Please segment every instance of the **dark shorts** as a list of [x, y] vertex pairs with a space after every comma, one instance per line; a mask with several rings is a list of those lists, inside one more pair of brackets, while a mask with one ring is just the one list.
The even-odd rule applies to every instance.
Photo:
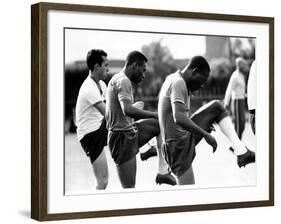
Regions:
[[99, 129], [93, 132], [91, 132], [85, 135], [80, 141], [81, 144], [87, 156], [90, 158], [92, 164], [95, 160], [96, 160], [101, 153], [105, 145], [106, 147], [107, 143], [107, 138], [108, 132], [106, 128], [106, 124], [105, 119], [104, 119]]
[[165, 158], [173, 173], [178, 177], [182, 176], [191, 166], [192, 163], [195, 157], [196, 135], [193, 134], [189, 132], [184, 138], [175, 140], [171, 140], [166, 142], [162, 144], [162, 148]]
[[126, 162], [133, 158], [139, 151], [138, 140], [138, 132], [136, 128], [135, 129], [123, 131], [109, 131], [108, 136], [108, 146], [110, 150], [113, 159], [116, 164], [117, 165], [121, 165]]

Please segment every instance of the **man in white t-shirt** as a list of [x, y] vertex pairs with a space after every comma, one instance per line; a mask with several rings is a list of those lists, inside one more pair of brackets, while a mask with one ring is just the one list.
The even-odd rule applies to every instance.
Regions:
[[[234, 126], [237, 134], [240, 139], [242, 139], [242, 135], [245, 128], [245, 116], [246, 106], [245, 97], [246, 89], [245, 74], [248, 66], [247, 66], [246, 62], [243, 58], [239, 57], [236, 60], [236, 69], [232, 74], [229, 81], [226, 91], [224, 101], [226, 108], [230, 108], [231, 111], [234, 119]], [[230, 107], [230, 103], [231, 101], [231, 105]]]
[[87, 57], [87, 65], [89, 69], [89, 75], [84, 81], [80, 88], [76, 105], [76, 113], [77, 135], [80, 142], [86, 154], [90, 159], [97, 182], [96, 189], [106, 189], [108, 182], [108, 168], [106, 156], [104, 151], [104, 147], [107, 143], [107, 134], [106, 123], [104, 118], [105, 112], [105, 106], [106, 84], [102, 81], [105, 77], [108, 71], [108, 65], [107, 54], [103, 50], [93, 49], [88, 52]]
[[248, 90], [248, 95], [247, 99], [248, 107], [250, 115], [250, 121], [253, 132], [255, 133], [255, 119], [256, 103], [257, 99], [256, 92], [256, 87], [257, 83], [256, 82], [256, 75], [257, 77], [256, 70], [256, 61], [254, 61], [251, 66], [250, 72], [249, 75], [247, 90]]

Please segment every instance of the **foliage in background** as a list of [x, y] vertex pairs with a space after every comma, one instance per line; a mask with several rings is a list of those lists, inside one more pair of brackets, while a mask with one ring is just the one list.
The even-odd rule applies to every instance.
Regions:
[[171, 73], [176, 71], [177, 67], [176, 67], [174, 59], [168, 48], [162, 45], [161, 40], [150, 43], [150, 44], [142, 46], [142, 51], [148, 59], [146, 76], [142, 83], [137, 87], [136, 94], [137, 97], [157, 97], [162, 84], [166, 76]]
[[[235, 68], [235, 59], [240, 56], [245, 58], [249, 63], [249, 69], [252, 62], [255, 58], [255, 39], [242, 40], [238, 38], [229, 38], [228, 42], [226, 42], [226, 51], [222, 53], [220, 57], [214, 57], [209, 60], [209, 62], [211, 69], [211, 74], [203, 89], [197, 91], [192, 99], [193, 103], [192, 111], [194, 111], [204, 103], [212, 99], [221, 99], [224, 97], [225, 91], [231, 75]], [[141, 49], [148, 59], [146, 76], [143, 82], [139, 86], [135, 87], [135, 99], [145, 101], [145, 108], [147, 109], [156, 110], [157, 106], [158, 96], [161, 87], [167, 75], [168, 75], [174, 72], [178, 69], [183, 69], [188, 62], [189, 58], [183, 59], [174, 59], [168, 47], [163, 46], [161, 38], [159, 41], [155, 41], [143, 46]], [[89, 73], [85, 61], [76, 61], [65, 66], [65, 119], [72, 119], [73, 115], [73, 109], [75, 105], [79, 89], [82, 83]], [[109, 61], [111, 66], [121, 70], [125, 60], [123, 59]], [[105, 81], [107, 84], [113, 74], [109, 74]], [[246, 75], [246, 83], [247, 81], [247, 73]], [[75, 129], [72, 123], [73, 129], [74, 131]], [[245, 43], [247, 46], [245, 49]]]

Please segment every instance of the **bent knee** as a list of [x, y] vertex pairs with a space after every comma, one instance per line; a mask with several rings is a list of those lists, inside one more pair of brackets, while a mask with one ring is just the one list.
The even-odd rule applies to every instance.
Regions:
[[210, 101], [210, 102], [212, 106], [217, 108], [224, 109], [224, 105], [222, 101], [220, 100], [214, 100]]
[[210, 103], [210, 107], [215, 111], [222, 112], [226, 111], [226, 110], [222, 101], [218, 100], [212, 100]]
[[154, 136], [158, 135], [160, 133], [160, 129], [159, 122], [158, 120], [153, 118], [148, 118], [150, 119], [143, 119], [136, 122], [134, 123], [136, 124], [139, 131], [139, 134], [144, 134], [142, 133], [148, 134]]
[[228, 113], [224, 106], [223, 102], [219, 100], [214, 100], [210, 102], [211, 106], [210, 104], [211, 110], [212, 112], [215, 117], [215, 121], [218, 123], [220, 121], [224, 118], [228, 116]]

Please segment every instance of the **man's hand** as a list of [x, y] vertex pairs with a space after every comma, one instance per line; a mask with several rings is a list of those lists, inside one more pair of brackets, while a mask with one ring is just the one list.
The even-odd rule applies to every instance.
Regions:
[[157, 119], [158, 119], [158, 112], [153, 112], [154, 114], [154, 118]]
[[227, 111], [230, 111], [230, 104], [225, 102], [224, 101], [224, 106]]
[[204, 138], [209, 145], [212, 146], [213, 150], [213, 154], [215, 152], [217, 148], [217, 144], [216, 140], [213, 136], [208, 133], [204, 136]]
[[[133, 104], [131, 105], [134, 106], [134, 107], [139, 109], [142, 110], [144, 109], [144, 102], [142, 101], [138, 101]], [[158, 113], [156, 112], [152, 112], [153, 114], [152, 113], [153, 118], [158, 119]]]
[[250, 112], [250, 122], [253, 133], [255, 134], [255, 114], [251, 114]]
[[138, 101], [134, 103], [133, 106], [141, 110], [143, 110], [144, 106], [144, 102], [142, 101]]

